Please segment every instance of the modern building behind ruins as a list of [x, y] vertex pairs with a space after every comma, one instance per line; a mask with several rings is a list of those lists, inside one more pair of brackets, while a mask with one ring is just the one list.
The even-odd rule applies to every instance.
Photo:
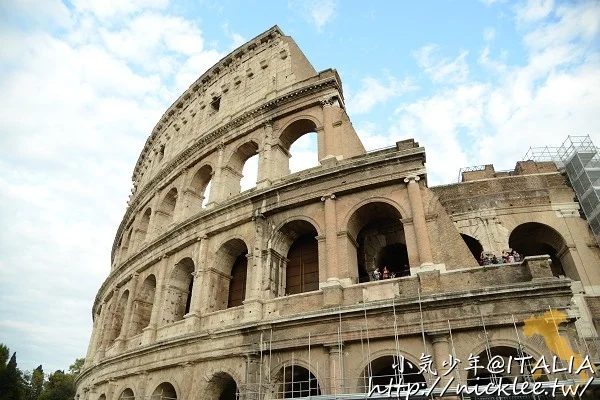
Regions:
[[[558, 332], [576, 353], [596, 355], [595, 341], [600, 323], [600, 250], [567, 175], [552, 162], [521, 161], [512, 172], [496, 173], [492, 166], [464, 172], [460, 183], [430, 188], [427, 184], [425, 149], [412, 139], [401, 140], [387, 149], [366, 152], [346, 113], [340, 77], [334, 69], [317, 72], [293, 40], [275, 26], [232, 52], [193, 83], [157, 122], [134, 167], [134, 191], [112, 247], [112, 270], [97, 295], [93, 308], [93, 330], [84, 370], [77, 381], [77, 400], [146, 399], [274, 399], [308, 397], [347, 398], [366, 391], [370, 376], [372, 384], [386, 383], [399, 371], [392, 366], [397, 361], [404, 366], [404, 382], [427, 382], [431, 386], [436, 377], [419, 369], [421, 354], [431, 355], [432, 367], [442, 373], [451, 354], [464, 362], [439, 382], [484, 383], [497, 378], [484, 372], [472, 373], [465, 369], [469, 354], [481, 355], [481, 363], [493, 356], [553, 356], [543, 336], [524, 331], [524, 320], [547, 313], [548, 331]], [[309, 132], [317, 132], [319, 167], [289, 174], [290, 145]], [[240, 192], [241, 171], [248, 157], [259, 154], [257, 187]], [[519, 262], [479, 266], [481, 252], [499, 255], [511, 248], [528, 257]], [[391, 278], [374, 281], [374, 270], [387, 266]], [[542, 380], [579, 378], [559, 373], [535, 377]], [[526, 369], [518, 381], [534, 379]]]

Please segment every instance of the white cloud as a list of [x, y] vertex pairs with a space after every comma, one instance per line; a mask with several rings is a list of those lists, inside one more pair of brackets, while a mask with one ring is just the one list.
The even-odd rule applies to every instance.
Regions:
[[105, 0], [101, 1], [91, 0], [72, 0], [76, 10], [82, 13], [90, 13], [100, 19], [108, 19], [112, 17], [127, 15], [136, 13], [146, 9], [163, 9], [167, 7], [169, 0]]
[[402, 95], [404, 93], [417, 89], [410, 79], [399, 80], [399, 79], [389, 75], [383, 79], [378, 79], [371, 77], [362, 78], [360, 90], [355, 94], [350, 96], [347, 102], [348, 112], [352, 115], [367, 113], [375, 106], [386, 102], [392, 98]]
[[495, 39], [496, 35], [496, 30], [493, 28], [489, 27], [484, 29], [484, 39], [487, 41], [491, 41]]
[[522, 5], [517, 7], [516, 16], [518, 21], [528, 23], [537, 21], [544, 18], [549, 15], [552, 10], [554, 4], [553, 0], [528, 0]]
[[337, 0], [289, 0], [289, 7], [303, 15], [307, 15], [312, 23], [320, 30], [329, 22], [334, 18], [337, 6]]
[[420, 67], [422, 67], [431, 80], [436, 83], [453, 83], [462, 82], [467, 79], [469, 72], [469, 68], [466, 59], [469, 51], [463, 51], [454, 59], [450, 59], [445, 57], [441, 57], [436, 54], [438, 49], [435, 45], [425, 45], [413, 54], [417, 61]]

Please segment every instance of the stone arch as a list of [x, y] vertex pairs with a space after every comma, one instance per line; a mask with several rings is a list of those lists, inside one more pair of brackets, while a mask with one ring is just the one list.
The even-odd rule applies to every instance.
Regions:
[[133, 252], [129, 250], [129, 248], [132, 243], [132, 239], [133, 229], [131, 226], [130, 228], [124, 235], [124, 240], [122, 240], [121, 251], [121, 261], [122, 261], [126, 260], [128, 256]]
[[[356, 262], [356, 271], [360, 282], [366, 282], [379, 279], [406, 276], [410, 276], [410, 269], [404, 227], [401, 221], [402, 215], [397, 207], [389, 201], [374, 200], [364, 203], [353, 211], [347, 221], [346, 230], [348, 234], [354, 241], [352, 246], [348, 246], [349, 251], [354, 251], [353, 258], [350, 254], [347, 260]], [[354, 247], [354, 242], [358, 247]]]
[[[287, 124], [281, 131], [279, 135], [278, 147], [271, 150], [275, 152], [275, 159], [282, 161], [276, 164], [277, 172], [280, 176], [291, 173], [291, 166], [293, 154], [292, 147], [300, 138], [309, 135], [317, 142], [314, 166], [319, 166], [319, 153], [318, 144], [324, 140], [322, 137], [324, 131], [317, 128], [318, 125], [313, 118], [306, 116], [300, 116]], [[302, 169], [296, 169], [297, 172]]]
[[[245, 164], [250, 158], [258, 154], [259, 150], [259, 146], [257, 141], [253, 139], [247, 141], [235, 148], [226, 164], [226, 167], [221, 170], [221, 178], [222, 198], [225, 200], [240, 193], [241, 193], [241, 180], [243, 176], [242, 172]], [[255, 181], [258, 180], [258, 175]]]
[[175, 212], [178, 195], [177, 188], [173, 187], [167, 193], [163, 198], [155, 213], [156, 215], [156, 230], [158, 236], [163, 233], [168, 229], [169, 224], [173, 222], [175, 216]]
[[152, 273], [143, 282], [134, 301], [133, 305], [132, 328], [131, 335], [136, 335], [142, 333], [142, 330], [149, 325], [156, 293], [156, 278]]
[[306, 398], [310, 396], [317, 396], [322, 394], [321, 389], [320, 381], [308, 364], [298, 360], [294, 360], [294, 362], [283, 362], [274, 369], [272, 373], [272, 384], [270, 389], [271, 393], [269, 398], [277, 399], [300, 398]]
[[[369, 360], [363, 365], [359, 379], [357, 383], [357, 392], [369, 392], [369, 381], [373, 386], [377, 385], [383, 387], [389, 384], [391, 379], [396, 383], [401, 378], [407, 383], [417, 383], [426, 384], [426, 379], [424, 375], [419, 372], [419, 363], [415, 357], [403, 353], [399, 354], [392, 353], [386, 351], [379, 354], [373, 354]], [[394, 365], [399, 365], [395, 369]]]
[[136, 241], [139, 247], [144, 242], [147, 237], [150, 220], [152, 212], [152, 210], [149, 206], [144, 212], [140, 220], [137, 232], [137, 237]]
[[214, 174], [214, 170], [210, 164], [205, 164], [196, 170], [190, 182], [187, 194], [189, 198], [185, 205], [187, 209], [186, 212], [187, 215], [193, 215], [198, 212], [201, 211], [208, 199], [207, 198], [210, 192], [210, 187], [212, 184], [212, 178]]
[[313, 222], [305, 218], [289, 219], [278, 228], [273, 234], [270, 241], [271, 261], [277, 263], [276, 268], [271, 268], [273, 281], [278, 283], [276, 292], [280, 295], [296, 294], [319, 289], [319, 255], [317, 238], [318, 232]]
[[479, 241], [475, 238], [469, 235], [461, 233], [460, 235], [474, 257], [478, 262], [480, 261], [482, 252], [483, 252], [483, 247]]
[[111, 343], [120, 336], [123, 326], [125, 313], [128, 300], [129, 296], [129, 291], [125, 290], [121, 295], [115, 309], [111, 330], [109, 338], [109, 343]]
[[509, 237], [509, 247], [516, 251], [524, 256], [528, 256], [548, 254], [552, 261], [551, 269], [554, 276], [565, 275], [574, 280], [581, 280], [578, 273], [566, 242], [562, 235], [552, 227], [538, 222], [528, 222], [519, 225], [512, 230]]
[[135, 395], [132, 389], [130, 388], [125, 388], [121, 393], [118, 398], [118, 400], [135, 400]]
[[172, 382], [165, 381], [156, 386], [150, 397], [151, 400], [177, 400], [179, 397], [177, 393], [177, 390]]
[[98, 400], [106, 400], [106, 396], [105, 394], [101, 394], [98, 398]]
[[351, 220], [355, 217], [356, 211], [368, 204], [373, 203], [385, 203], [397, 210], [401, 217], [410, 216], [410, 211], [406, 209], [399, 203], [388, 198], [382, 197], [376, 196], [378, 197], [370, 197], [361, 201], [352, 206], [341, 221], [340, 227], [344, 227], [352, 235], [355, 240], [357, 232], [353, 235], [351, 230], [349, 229]]
[[167, 290], [165, 296], [163, 315], [163, 325], [172, 323], [183, 319], [184, 315], [188, 313], [190, 308], [194, 280], [192, 275], [195, 271], [195, 265], [193, 261], [190, 257], [185, 257], [176, 264], [171, 273]]
[[[533, 358], [530, 363], [525, 362], [525, 374], [520, 374], [520, 364], [514, 360], [517, 357], [529, 356], [536, 357], [523, 350], [519, 350], [518, 347], [497, 345], [487, 347], [481, 352], [473, 354], [479, 357], [479, 364], [484, 366], [488, 365], [489, 360], [496, 357], [501, 357], [505, 364], [501, 373], [492, 373], [485, 368], [478, 370], [469, 370], [467, 376], [467, 385], [485, 385], [491, 382], [498, 383], [497, 379], [501, 378], [509, 378], [511, 382], [517, 376], [519, 384], [525, 380], [548, 381], [547, 375], [542, 375], [536, 378], [530, 373], [531, 365], [536, 362]], [[510, 368], [511, 374], [507, 374]], [[510, 366], [507, 364], [511, 361]], [[531, 397], [532, 400], [535, 398]]]
[[[211, 279], [215, 289], [214, 302], [214, 310], [227, 309], [229, 305], [234, 306], [240, 305], [244, 299], [246, 291], [247, 259], [249, 247], [243, 239], [237, 237], [231, 238], [220, 245], [213, 260], [213, 270]], [[231, 275], [235, 272], [237, 275]]]
[[222, 371], [214, 374], [212, 376], [209, 380], [206, 389], [202, 398], [208, 400], [237, 400], [239, 397], [239, 390], [237, 382], [231, 374]]

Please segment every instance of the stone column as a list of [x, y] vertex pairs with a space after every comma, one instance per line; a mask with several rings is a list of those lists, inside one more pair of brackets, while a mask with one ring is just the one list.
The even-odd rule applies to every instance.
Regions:
[[[129, 284], [129, 290], [130, 292], [127, 303], [124, 317], [123, 322], [123, 326], [120, 334], [117, 339], [122, 342], [126, 339], [133, 330], [133, 317], [135, 312], [134, 307], [135, 309], [134, 302], [137, 294], [139, 277], [139, 273], [133, 273], [131, 277]], [[118, 343], [122, 351], [122, 343]]]
[[190, 302], [190, 312], [183, 317], [189, 319], [192, 326], [189, 328], [199, 327], [201, 315], [202, 315], [202, 293], [204, 285], [204, 278], [205, 262], [207, 250], [207, 235], [203, 235], [198, 239], [200, 244], [197, 244], [197, 255], [194, 260], [196, 268], [193, 274], [194, 284], [193, 282], [192, 296]]
[[186, 362], [179, 365], [183, 368], [183, 377], [181, 387], [181, 394], [177, 397], [184, 399], [193, 399], [195, 396], [191, 392], [193, 381], [194, 376], [193, 371], [193, 364], [189, 362]]
[[[443, 361], [449, 361], [451, 353], [449, 345], [449, 336], [445, 333], [438, 333], [429, 335], [433, 346], [433, 354], [432, 354], [435, 367], [437, 371], [438, 375], [441, 379], [438, 388], [441, 385], [445, 385], [452, 376], [452, 372], [447, 375], [448, 376], [443, 376], [449, 368], [443, 365]], [[435, 381], [435, 377], [433, 377]]]
[[100, 347], [97, 353], [98, 360], [104, 358], [106, 348], [109, 344], [110, 334], [114, 320], [114, 315], [118, 300], [117, 296], [118, 294], [118, 289], [114, 289], [112, 295], [110, 305], [107, 313], [106, 318], [103, 322], [103, 327], [101, 343]]
[[140, 244], [142, 247], [144, 243], [149, 242], [157, 236], [156, 227], [157, 222], [156, 219], [158, 218], [157, 214], [160, 197], [160, 193], [158, 190], [154, 195], [154, 196], [151, 202], [151, 210], [152, 210], [145, 238]]
[[136, 399], [146, 399], [146, 394], [148, 379], [148, 373], [146, 372], [141, 372], [136, 374], [137, 376], [137, 381], [139, 382], [136, 393]]
[[219, 203], [224, 199], [222, 194], [223, 190], [222, 168], [224, 167], [224, 154], [225, 146], [222, 142], [218, 146], [218, 157], [214, 175], [211, 186], [210, 198], [210, 202], [206, 206], [207, 209], [215, 206], [215, 203]]
[[337, 395], [345, 393], [345, 383], [344, 358], [343, 347], [336, 343], [337, 344], [325, 345], [329, 352], [329, 366], [330, 394]]
[[158, 324], [162, 315], [164, 296], [166, 289], [166, 280], [165, 278], [168, 260], [168, 256], [164, 255], [159, 263], [157, 275], [156, 290], [149, 325], [143, 329], [143, 338], [142, 340], [143, 344], [148, 344], [156, 340], [156, 331], [158, 327]]
[[327, 269], [327, 280], [339, 280], [339, 275], [337, 259], [337, 219], [335, 202], [336, 198], [335, 193], [321, 197], [321, 200], [324, 204], [325, 230], [325, 238], [327, 253], [326, 259], [327, 263], [326, 265]]
[[341, 155], [336, 150], [336, 140], [335, 135], [337, 129], [333, 126], [336, 119], [336, 115], [339, 110], [339, 101], [334, 97], [322, 100], [321, 102], [323, 109], [324, 146], [324, 150], [325, 156], [322, 158], [336, 158]]
[[431, 250], [430, 243], [423, 206], [420, 190], [418, 182], [421, 179], [417, 176], [405, 177], [404, 181], [407, 185], [408, 195], [410, 204], [418, 250], [420, 262], [421, 265], [433, 265], [433, 260]]
[[257, 184], [257, 188], [260, 189], [270, 186], [272, 181], [272, 169], [274, 160], [271, 153], [273, 126], [270, 120], [264, 124], [264, 137], [265, 137], [263, 149], [259, 154], [259, 163]]
[[265, 241], [264, 234], [268, 234], [268, 225], [263, 215], [259, 213], [253, 218], [255, 225], [255, 235], [253, 247], [248, 253], [247, 276], [247, 287], [245, 299], [243, 302], [244, 306], [244, 311], [246, 318], [253, 320], [262, 319], [262, 308], [263, 304], [262, 297], [263, 283], [265, 279], [265, 274], [270, 272], [265, 268], [263, 268], [263, 251]]

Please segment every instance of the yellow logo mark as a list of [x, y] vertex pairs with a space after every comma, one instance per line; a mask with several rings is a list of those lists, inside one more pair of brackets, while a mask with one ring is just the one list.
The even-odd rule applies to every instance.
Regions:
[[[541, 335], [544, 339], [547, 346], [558, 358], [564, 361], [568, 364], [571, 362], [576, 366], [580, 366], [584, 365], [584, 358], [579, 354], [574, 352], [565, 338], [561, 337], [558, 332], [557, 328], [560, 323], [566, 322], [566, 313], [558, 310], [550, 310], [538, 317], [533, 316], [525, 321], [524, 333], [527, 337], [531, 337], [537, 334]], [[581, 384], [588, 379], [588, 371], [584, 369], [580, 371]], [[542, 369], [536, 369], [533, 374], [535, 380], [542, 374]], [[589, 368], [593, 371], [593, 367]]]

